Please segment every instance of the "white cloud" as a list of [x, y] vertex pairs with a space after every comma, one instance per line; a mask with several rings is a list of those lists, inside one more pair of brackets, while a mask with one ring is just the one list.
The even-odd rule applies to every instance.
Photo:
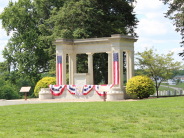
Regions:
[[183, 47], [180, 47], [171, 49], [169, 50], [175, 53], [181, 53], [184, 49]]
[[155, 11], [153, 12], [149, 12], [145, 14], [146, 18], [150, 20], [158, 20], [156, 21], [165, 20], [163, 19], [168, 20], [163, 16], [165, 16], [163, 12], [162, 13]]
[[162, 11], [163, 9], [164, 4], [160, 1], [158, 0], [137, 0], [137, 3], [135, 8], [134, 11], [136, 11], [137, 14], [144, 14], [151, 11]]
[[167, 33], [168, 31], [167, 27], [162, 23], [154, 20], [150, 20], [143, 18], [142, 18], [139, 23], [137, 31], [138, 35], [141, 35], [139, 36], [144, 35], [142, 36], [149, 35], [162, 35]]

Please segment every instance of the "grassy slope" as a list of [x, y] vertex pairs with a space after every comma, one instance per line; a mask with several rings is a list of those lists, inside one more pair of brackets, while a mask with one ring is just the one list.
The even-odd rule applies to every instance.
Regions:
[[161, 83], [161, 85], [163, 85], [171, 87], [182, 88], [184, 91], [184, 83], [179, 83], [176, 85], [168, 85], [165, 83]]
[[164, 87], [160, 86], [159, 89], [159, 91], [164, 91], [164, 90], [166, 91], [171, 90], [169, 91], [174, 91], [174, 89], [166, 87]]
[[23, 137], [29, 138], [41, 137], [45, 138], [46, 137], [69, 137], [67, 138], [80, 137], [80, 138], [87, 137], [91, 138], [98, 137], [103, 138], [110, 137], [116, 138], [129, 137], [138, 137], [142, 138], [147, 137], [151, 138], [154, 137], [184, 137], [184, 97], [175, 97], [173, 98], [161, 98], [149, 100], [145, 100], [128, 102], [104, 102], [72, 103], [64, 103], [42, 104], [24, 105], [20, 105], [8, 106], [0, 107], [0, 137], [14, 137], [18, 138]]

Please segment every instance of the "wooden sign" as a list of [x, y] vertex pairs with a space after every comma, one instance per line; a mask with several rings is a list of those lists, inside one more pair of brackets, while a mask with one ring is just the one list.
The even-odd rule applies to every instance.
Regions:
[[32, 86], [28, 86], [26, 87], [21, 87], [20, 93], [21, 92], [29, 92], [31, 87]]
[[110, 90], [110, 87], [108, 86], [99, 86], [99, 90], [97, 91], [105, 91], [106, 92]]
[[29, 92], [31, 87], [32, 86], [28, 86], [26, 87], [21, 87], [20, 93], [21, 92], [25, 92], [25, 100], [27, 100], [27, 92]]

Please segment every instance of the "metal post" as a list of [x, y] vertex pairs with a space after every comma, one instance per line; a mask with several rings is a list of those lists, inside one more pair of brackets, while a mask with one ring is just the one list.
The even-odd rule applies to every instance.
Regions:
[[105, 90], [103, 93], [104, 99], [104, 103], [106, 100]]
[[167, 93], [168, 96], [170, 96], [170, 90], [168, 90]]
[[176, 90], [174, 90], [174, 97], [176, 94]]
[[182, 95], [182, 91], [184, 90], [180, 90], [180, 95]]
[[25, 92], [25, 100], [27, 100], [27, 92]]

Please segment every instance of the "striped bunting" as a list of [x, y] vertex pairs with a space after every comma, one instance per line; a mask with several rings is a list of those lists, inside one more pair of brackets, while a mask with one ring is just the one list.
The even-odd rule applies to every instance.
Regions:
[[65, 88], [65, 85], [49, 85], [49, 87], [51, 91], [51, 92], [54, 96], [58, 96], [62, 94]]

